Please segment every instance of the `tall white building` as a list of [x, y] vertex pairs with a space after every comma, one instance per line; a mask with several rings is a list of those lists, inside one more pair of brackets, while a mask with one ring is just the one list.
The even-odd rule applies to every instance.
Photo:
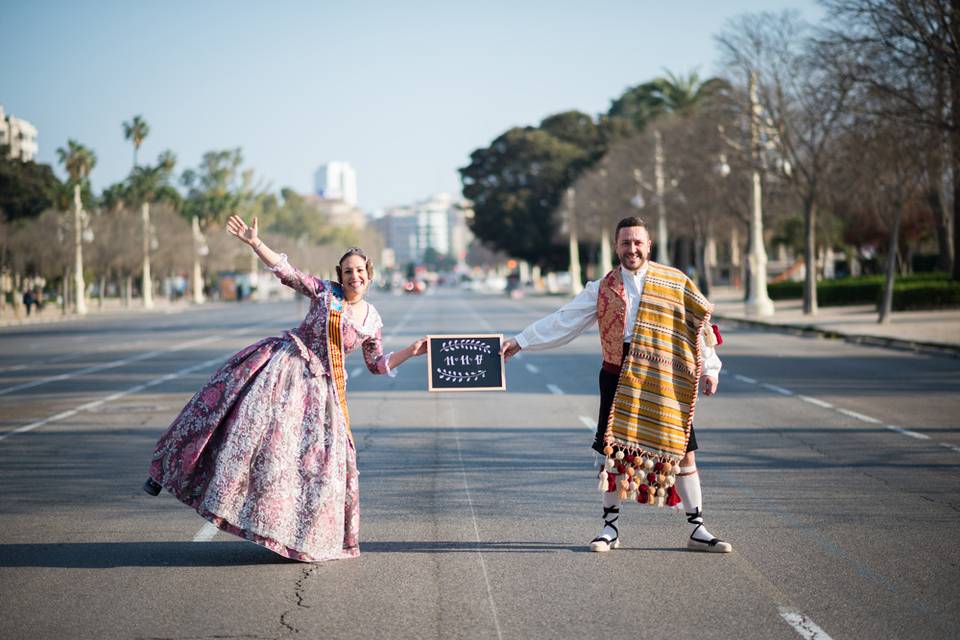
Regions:
[[357, 206], [358, 200], [356, 172], [348, 162], [333, 161], [322, 165], [317, 169], [314, 175], [315, 194], [326, 199], [341, 200], [350, 205]]
[[33, 161], [38, 151], [38, 146], [36, 140], [39, 131], [29, 122], [11, 115], [7, 116], [2, 105], [0, 105], [0, 145], [9, 145], [8, 157], [12, 159], [19, 159], [25, 162]]
[[412, 205], [390, 208], [374, 223], [383, 236], [385, 246], [393, 251], [397, 266], [421, 262], [427, 249], [433, 248], [437, 253], [449, 256], [462, 263], [466, 254], [466, 247], [470, 240], [470, 234], [465, 222], [465, 214], [468, 209], [464, 203], [445, 193], [440, 193]]

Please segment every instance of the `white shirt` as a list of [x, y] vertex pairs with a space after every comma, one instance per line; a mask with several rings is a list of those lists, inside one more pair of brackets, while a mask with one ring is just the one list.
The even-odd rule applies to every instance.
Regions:
[[[523, 350], [538, 351], [560, 346], [568, 343], [588, 329], [597, 321], [596, 307], [601, 280], [590, 281], [581, 292], [571, 301], [553, 313], [529, 325], [515, 338]], [[647, 269], [646, 264], [636, 274], [620, 266], [627, 302], [627, 309], [624, 320], [624, 342], [631, 342]], [[722, 363], [714, 348], [708, 346], [700, 336], [703, 359], [703, 375], [717, 378], [722, 367]]]

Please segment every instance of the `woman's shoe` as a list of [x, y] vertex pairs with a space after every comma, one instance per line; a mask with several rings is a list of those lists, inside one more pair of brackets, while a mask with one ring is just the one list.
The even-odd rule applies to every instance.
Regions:
[[145, 482], [143, 486], [144, 491], [152, 496], [158, 496], [162, 488], [162, 486], [151, 478], [148, 478]]

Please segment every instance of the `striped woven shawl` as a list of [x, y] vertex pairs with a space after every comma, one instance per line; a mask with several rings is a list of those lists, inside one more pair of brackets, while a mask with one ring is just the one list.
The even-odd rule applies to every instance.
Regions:
[[679, 462], [685, 453], [693, 418], [702, 364], [699, 335], [710, 318], [712, 306], [688, 277], [679, 270], [649, 262], [629, 352], [623, 363], [605, 438], [609, 457], [615, 457], [614, 464], [622, 464], [623, 457], [651, 459], [664, 465]]

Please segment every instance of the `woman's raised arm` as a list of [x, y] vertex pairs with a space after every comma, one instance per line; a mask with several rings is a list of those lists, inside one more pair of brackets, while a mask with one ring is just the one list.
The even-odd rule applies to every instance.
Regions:
[[272, 269], [281, 261], [281, 255], [277, 253], [265, 245], [263, 241], [258, 237], [258, 221], [255, 216], [250, 227], [238, 215], [232, 215], [227, 221], [227, 231], [251, 247], [266, 267]]

